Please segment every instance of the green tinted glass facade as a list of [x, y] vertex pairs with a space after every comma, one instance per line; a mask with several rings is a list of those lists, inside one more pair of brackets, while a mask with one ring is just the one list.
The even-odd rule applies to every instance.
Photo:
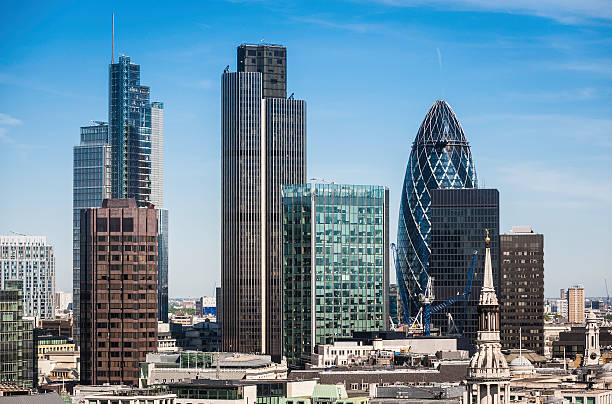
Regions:
[[291, 367], [298, 367], [311, 356], [317, 344], [331, 344], [335, 338], [351, 337], [353, 331], [385, 330], [388, 325], [388, 309], [386, 303], [388, 283], [388, 190], [381, 186], [324, 184], [284, 185], [282, 198], [283, 218], [283, 229], [284, 331], [283, 338], [284, 352]]

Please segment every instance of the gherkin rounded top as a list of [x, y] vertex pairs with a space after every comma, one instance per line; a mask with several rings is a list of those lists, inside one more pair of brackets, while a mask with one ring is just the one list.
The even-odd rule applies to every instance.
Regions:
[[422, 143], [453, 142], [467, 143], [465, 135], [457, 117], [448, 103], [443, 100], [437, 100], [430, 108], [419, 129], [416, 136], [415, 143]]

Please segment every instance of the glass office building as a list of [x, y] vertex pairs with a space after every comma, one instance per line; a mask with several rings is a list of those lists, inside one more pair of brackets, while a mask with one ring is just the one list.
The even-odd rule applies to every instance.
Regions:
[[128, 56], [120, 56], [118, 63], [110, 64], [109, 97], [109, 136], [113, 155], [112, 186], [113, 198], [135, 198], [139, 206], [145, 206], [150, 202], [151, 190], [151, 137], [152, 131], [150, 93], [149, 87], [140, 85], [140, 66], [132, 63]]
[[[275, 362], [282, 359], [282, 316], [281, 187], [286, 184], [303, 184], [306, 180], [306, 101], [289, 98], [270, 98], [278, 88], [266, 97], [265, 76], [257, 71], [226, 72], [222, 76], [222, 193], [221, 259], [222, 275], [222, 345], [224, 351], [270, 354]], [[238, 54], [246, 48], [239, 47]]]
[[449, 105], [444, 101], [438, 99], [429, 110], [417, 133], [410, 155], [405, 175], [400, 204], [397, 247], [398, 261], [396, 269], [399, 289], [406, 320], [415, 315], [420, 306], [419, 297], [425, 285], [429, 257], [431, 253], [430, 244], [431, 221], [430, 217], [431, 191], [440, 188], [477, 188], [477, 179], [470, 148], [460, 123]]
[[103, 122], [95, 122], [92, 126], [80, 127], [80, 144], [73, 147], [73, 283], [73, 314], [74, 340], [78, 347], [80, 339], [79, 319], [80, 315], [80, 221], [81, 209], [101, 207], [104, 199], [111, 198], [111, 148], [108, 137], [108, 125]]
[[23, 298], [24, 294], [23, 281], [19, 280], [6, 280], [0, 289], [0, 384], [11, 384], [26, 389], [35, 387], [37, 378], [34, 371], [35, 367], [33, 340], [33, 321], [23, 319]]
[[442, 311], [432, 315], [432, 327], [440, 329], [443, 334], [449, 332], [448, 327], [447, 313], [451, 314], [459, 331], [474, 348], [478, 330], [478, 315], [477, 310], [479, 295], [482, 286], [485, 263], [485, 239], [488, 229], [490, 236], [490, 246], [493, 278], [495, 289], [499, 291], [499, 192], [495, 189], [437, 189], [431, 191], [430, 223], [431, 222], [429, 274], [433, 279], [434, 304], [441, 303], [457, 296], [465, 291], [474, 249], [478, 251], [473, 282], [469, 298], [458, 302]]
[[352, 337], [352, 331], [375, 331], [388, 329], [389, 324], [388, 301], [388, 247], [389, 233], [388, 206], [389, 194], [387, 188], [380, 186], [325, 184], [284, 185], [282, 199], [283, 225], [282, 229], [284, 306], [283, 333], [284, 353], [290, 366], [299, 367], [309, 359], [318, 344], [329, 344], [338, 338]]

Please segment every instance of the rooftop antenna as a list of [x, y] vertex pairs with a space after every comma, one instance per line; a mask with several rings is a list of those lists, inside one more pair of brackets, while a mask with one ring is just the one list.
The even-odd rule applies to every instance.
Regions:
[[111, 59], [111, 63], [114, 64], [114, 13], [112, 13], [112, 50]]

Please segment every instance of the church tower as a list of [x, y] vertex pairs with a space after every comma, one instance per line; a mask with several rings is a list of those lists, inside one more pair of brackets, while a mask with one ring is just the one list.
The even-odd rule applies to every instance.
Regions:
[[510, 396], [510, 371], [505, 358], [501, 351], [499, 323], [499, 306], [493, 283], [489, 233], [487, 229], [484, 279], [480, 295], [478, 307], [479, 323], [479, 328], [477, 340], [477, 351], [472, 358], [468, 370], [466, 400], [463, 401], [467, 404], [508, 404]]
[[585, 342], [585, 352], [582, 361], [582, 366], [596, 365], [601, 364], [601, 355], [599, 343], [599, 325], [593, 311], [590, 311], [586, 319]]

